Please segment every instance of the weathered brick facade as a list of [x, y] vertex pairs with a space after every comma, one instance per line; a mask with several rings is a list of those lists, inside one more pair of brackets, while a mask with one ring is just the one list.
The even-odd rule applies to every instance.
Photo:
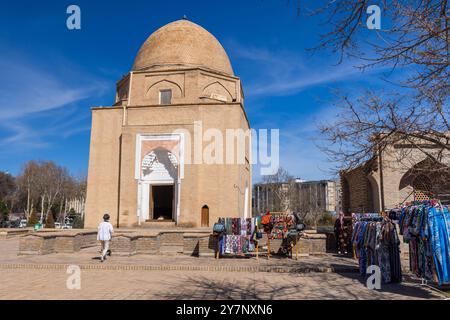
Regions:
[[[356, 213], [377, 212], [390, 209], [409, 201], [422, 200], [429, 198], [436, 198], [450, 205], [450, 153], [444, 153], [440, 155], [441, 163], [432, 162], [423, 152], [416, 149], [408, 149], [403, 145], [394, 145], [386, 149], [372, 160], [352, 170], [341, 172], [342, 207], [345, 214]], [[437, 154], [438, 150], [428, 146], [426, 151], [431, 154]]]
[[[151, 35], [143, 45], [136, 58], [131, 72], [117, 83], [116, 100], [114, 106], [93, 108], [87, 190], [85, 227], [95, 228], [106, 211], [111, 215], [111, 223], [120, 228], [137, 227], [143, 222], [160, 218], [155, 213], [152, 188], [159, 187], [164, 176], [164, 184], [173, 187], [171, 216], [165, 218], [175, 221], [178, 225], [198, 227], [211, 226], [219, 217], [226, 216], [242, 217], [251, 215], [251, 184], [250, 139], [246, 138], [243, 148], [244, 160], [231, 163], [221, 162], [206, 163], [206, 159], [196, 159], [196, 135], [210, 129], [220, 132], [225, 139], [227, 129], [245, 132], [250, 128], [244, 105], [243, 91], [240, 78], [234, 75], [228, 56], [216, 38], [203, 28], [187, 20], [179, 20], [164, 26]], [[167, 104], [161, 102], [162, 91], [171, 93], [171, 102]], [[152, 155], [157, 155], [157, 161], [149, 160], [147, 164], [156, 167], [144, 167], [145, 159], [151, 159]], [[209, 145], [201, 139], [202, 149]], [[206, 206], [208, 210], [204, 218], [202, 209]], [[237, 192], [238, 188], [248, 195], [244, 196]], [[171, 162], [165, 163], [169, 155]]]

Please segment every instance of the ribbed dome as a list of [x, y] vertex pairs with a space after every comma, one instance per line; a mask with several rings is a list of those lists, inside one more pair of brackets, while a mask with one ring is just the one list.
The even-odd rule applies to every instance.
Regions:
[[205, 29], [198, 25], [185, 19], [167, 24], [156, 31], [144, 42], [137, 55], [134, 63], [133, 70], [139, 70], [151, 67], [170, 65], [193, 66], [200, 66], [228, 74], [233, 75], [233, 71], [228, 57], [223, 47], [215, 37]]

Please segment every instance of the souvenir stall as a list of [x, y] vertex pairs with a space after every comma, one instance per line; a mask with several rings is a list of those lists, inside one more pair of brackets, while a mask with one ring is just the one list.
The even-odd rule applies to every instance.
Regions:
[[303, 233], [305, 226], [302, 222], [298, 214], [294, 213], [290, 215], [284, 212], [274, 212], [270, 213], [270, 222], [268, 225], [264, 225], [268, 240], [267, 242], [269, 255], [270, 256], [271, 247], [271, 242], [276, 242], [281, 243], [277, 251], [282, 254], [293, 257], [293, 251], [296, 251], [296, 256], [298, 259], [298, 253], [299, 247], [297, 245], [301, 237], [306, 237]]
[[276, 241], [280, 243], [279, 251], [284, 254], [290, 254], [292, 257], [292, 249], [297, 243], [302, 233], [304, 226], [298, 217], [281, 212], [275, 213], [269, 213], [252, 218], [220, 218], [213, 228], [213, 232], [218, 238], [218, 249], [216, 254], [216, 258], [228, 256], [242, 256], [256, 254], [257, 259], [261, 253], [266, 254], [269, 259], [272, 250], [271, 246], [271, 242]]
[[398, 283], [402, 281], [402, 276], [400, 256], [400, 243], [395, 224], [384, 215], [377, 213], [372, 213], [360, 214], [352, 213], [353, 228], [351, 241], [355, 258], [358, 260], [360, 272], [361, 276], [365, 276], [368, 266], [373, 265], [379, 266], [381, 271], [382, 279], [383, 283]]
[[262, 238], [261, 230], [262, 226], [260, 217], [255, 217], [253, 218], [219, 218], [219, 221], [214, 225], [213, 230], [214, 234], [218, 237], [218, 249], [216, 253], [216, 258], [227, 255], [244, 256], [255, 252], [258, 257], [258, 239]]
[[403, 237], [404, 242], [409, 243], [409, 251], [410, 269], [415, 275], [423, 280], [435, 282], [440, 286], [446, 285], [450, 285], [450, 212], [449, 207], [443, 205], [437, 200], [428, 200], [409, 203], [392, 211], [399, 213], [399, 220], [400, 233]]

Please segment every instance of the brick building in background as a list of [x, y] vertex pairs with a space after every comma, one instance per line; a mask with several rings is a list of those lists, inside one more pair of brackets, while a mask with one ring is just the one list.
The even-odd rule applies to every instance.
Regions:
[[445, 203], [450, 203], [450, 154], [425, 143], [418, 145], [430, 155], [440, 156], [441, 162], [435, 162], [423, 152], [409, 144], [403, 143], [396, 143], [382, 151], [377, 153], [373, 159], [352, 170], [342, 171], [340, 177], [342, 204], [342, 208], [345, 214], [356, 213], [378, 212], [394, 208], [406, 202], [417, 200], [438, 199]]
[[[311, 212], [323, 213], [328, 212], [338, 212], [340, 209], [340, 185], [335, 181], [331, 180], [309, 181], [297, 179], [291, 183], [263, 183], [255, 184], [253, 188], [253, 214], [256, 214], [268, 211], [286, 211], [290, 212], [295, 211], [306, 213]], [[282, 198], [281, 203], [279, 194], [282, 194]]]

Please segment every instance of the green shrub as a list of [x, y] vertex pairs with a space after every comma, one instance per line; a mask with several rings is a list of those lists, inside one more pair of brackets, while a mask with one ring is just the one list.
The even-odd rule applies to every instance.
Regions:
[[33, 209], [32, 212], [29, 218], [28, 217], [28, 221], [27, 226], [32, 227], [39, 222], [39, 219], [36, 212]]
[[73, 228], [76, 229], [83, 229], [84, 227], [84, 219], [81, 218], [81, 215], [77, 214], [74, 218], [73, 223]]
[[9, 219], [8, 215], [9, 211], [6, 205], [3, 201], [0, 201], [0, 221], [8, 221]]
[[48, 228], [55, 228], [55, 221], [52, 213], [50, 211], [47, 216], [46, 222], [45, 223], [45, 227]]
[[333, 216], [330, 212], [326, 212], [324, 213], [323, 213], [318, 222], [318, 225], [325, 226], [329, 226], [333, 225]]

